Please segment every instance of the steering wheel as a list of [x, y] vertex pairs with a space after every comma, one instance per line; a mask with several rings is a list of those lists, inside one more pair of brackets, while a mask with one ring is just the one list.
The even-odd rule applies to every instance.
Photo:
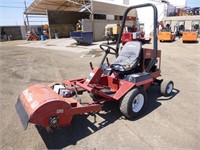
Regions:
[[[108, 53], [113, 54], [115, 55], [116, 53], [116, 49], [110, 46], [105, 44], [101, 44], [100, 47], [104, 52], [108, 54]], [[109, 51], [111, 50], [115, 51], [113, 52]]]

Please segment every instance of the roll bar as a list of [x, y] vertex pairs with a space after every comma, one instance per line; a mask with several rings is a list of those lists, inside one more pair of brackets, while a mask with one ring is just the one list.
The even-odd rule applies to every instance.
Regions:
[[155, 5], [150, 3], [146, 3], [146, 4], [137, 5], [128, 7], [125, 12], [123, 16], [122, 24], [121, 27], [117, 42], [116, 47], [116, 57], [118, 56], [119, 48], [119, 47], [121, 40], [125, 23], [127, 17], [127, 13], [128, 14], [130, 10], [138, 8], [146, 7], [151, 6], [153, 9], [153, 17], [154, 15], [153, 20], [154, 25], [153, 34], [154, 32], [153, 48], [154, 49], [153, 58], [150, 63], [147, 67], [146, 72], [149, 72], [151, 68], [157, 61], [157, 49], [158, 45], [157, 40], [158, 24], [158, 20], [157, 9]]

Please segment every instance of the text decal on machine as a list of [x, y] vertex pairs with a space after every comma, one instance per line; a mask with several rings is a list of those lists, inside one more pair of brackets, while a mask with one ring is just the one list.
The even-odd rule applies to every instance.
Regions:
[[87, 78], [86, 81], [89, 82], [94, 75], [94, 73], [92, 71]]

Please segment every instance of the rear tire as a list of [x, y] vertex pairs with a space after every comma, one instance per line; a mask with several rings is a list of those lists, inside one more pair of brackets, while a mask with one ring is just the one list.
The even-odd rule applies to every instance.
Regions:
[[166, 96], [166, 97], [171, 95], [174, 87], [174, 85], [173, 81], [163, 80], [160, 87], [161, 94], [164, 96]]
[[147, 98], [146, 94], [142, 88], [135, 88], [131, 90], [130, 90], [123, 98], [120, 103], [120, 110], [124, 116], [131, 119], [131, 118], [135, 118], [142, 114], [142, 113], [144, 110], [146, 106], [147, 102]]

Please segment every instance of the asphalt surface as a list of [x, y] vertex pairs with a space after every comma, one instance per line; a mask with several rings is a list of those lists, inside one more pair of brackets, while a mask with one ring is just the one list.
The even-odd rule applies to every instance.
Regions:
[[[100, 43], [95, 43], [91, 46], [75, 46], [70, 39], [62, 39], [66, 43], [61, 45], [62, 40], [41, 42], [41, 41], [32, 42], [22, 41], [18, 41], [0, 42], [0, 120], [1, 124], [0, 131], [0, 149], [6, 150], [13, 149], [32, 149], [36, 150], [47, 149], [80, 149], [97, 150], [108, 149], [112, 150], [155, 149], [183, 149], [200, 150], [200, 96], [199, 92], [200, 76], [200, 43], [182, 43], [180, 38], [173, 42], [159, 43], [159, 47], [162, 51], [162, 79], [173, 80], [175, 85], [172, 96], [167, 98], [160, 95], [158, 87], [152, 87], [148, 92], [148, 107], [142, 116], [136, 120], [128, 120], [123, 117], [119, 110], [118, 103], [108, 103], [103, 106], [103, 110], [97, 114], [97, 121], [95, 122], [92, 116], [85, 115], [75, 116], [70, 127], [60, 128], [53, 132], [48, 133], [42, 128], [30, 124], [27, 130], [24, 131], [15, 109], [15, 104], [20, 92], [24, 90], [29, 86], [38, 83], [47, 85], [52, 82], [59, 81], [63, 79], [72, 79], [87, 76], [90, 72], [89, 61], [93, 62], [94, 66], [98, 66], [103, 54], [97, 45]], [[146, 44], [145, 47], [151, 47], [151, 44]], [[87, 96], [82, 96], [88, 100]]]

